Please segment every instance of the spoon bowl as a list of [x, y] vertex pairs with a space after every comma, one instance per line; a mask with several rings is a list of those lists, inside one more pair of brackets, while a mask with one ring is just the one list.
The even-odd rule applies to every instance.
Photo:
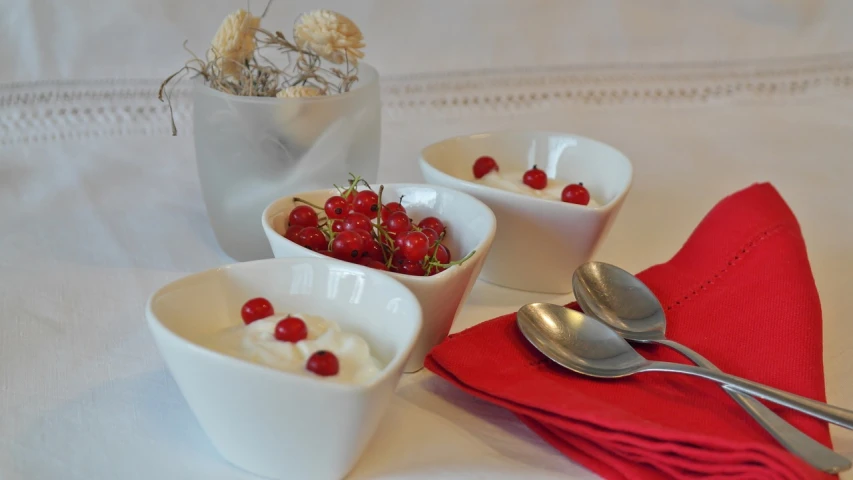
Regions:
[[620, 268], [602, 262], [589, 262], [580, 266], [573, 275], [572, 281], [575, 298], [583, 311], [604, 322], [626, 339], [643, 342], [665, 339], [666, 320], [664, 310], [658, 299], [645, 284], [632, 274]]
[[628, 342], [603, 323], [582, 313], [556, 305], [544, 303], [534, 303], [523, 306], [518, 312], [517, 323], [522, 333], [533, 346], [546, 356], [562, 366], [578, 373], [603, 378], [620, 378], [637, 372], [649, 362], [632, 348]]

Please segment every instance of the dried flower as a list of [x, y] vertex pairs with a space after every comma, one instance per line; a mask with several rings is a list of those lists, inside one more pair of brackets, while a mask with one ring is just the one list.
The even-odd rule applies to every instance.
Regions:
[[323, 96], [323, 92], [318, 88], [310, 86], [291, 86], [279, 91], [275, 96], [279, 98], [297, 98], [310, 97]]
[[[269, 1], [263, 13], [259, 17], [241, 9], [229, 15], [224, 19], [213, 40], [205, 58], [201, 58], [188, 49], [185, 41], [184, 48], [192, 57], [178, 70], [163, 81], [158, 92], [158, 98], [168, 104], [171, 119], [173, 135], [177, 134], [172, 108], [172, 85], [188, 75], [199, 75], [209, 88], [232, 95], [262, 97], [300, 98], [347, 93], [358, 80], [358, 60], [363, 57], [363, 37], [358, 27], [346, 16], [327, 10], [318, 10], [302, 14], [295, 24], [293, 42], [279, 31], [270, 32], [259, 26], [273, 1]], [[286, 65], [277, 65], [264, 54], [265, 49], [271, 49], [287, 57]], [[278, 110], [284, 111], [298, 102], [283, 102]], [[345, 68], [329, 68], [325, 63], [347, 64]]]
[[356, 64], [364, 55], [361, 49], [365, 47], [360, 29], [348, 17], [329, 10], [315, 10], [301, 15], [298, 19], [294, 28], [294, 39], [298, 47], [311, 52], [333, 63], [340, 64], [348, 60], [351, 64]]
[[256, 47], [255, 36], [255, 30], [259, 27], [261, 19], [241, 9], [229, 15], [224, 19], [212, 41], [211, 47], [217, 58], [218, 65], [224, 74], [237, 76], [241, 70], [244, 63], [253, 56]]

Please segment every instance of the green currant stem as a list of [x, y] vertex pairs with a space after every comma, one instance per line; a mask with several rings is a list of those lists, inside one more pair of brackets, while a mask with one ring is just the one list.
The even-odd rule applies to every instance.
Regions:
[[344, 190], [341, 194], [342, 197], [347, 197], [357, 189], [358, 185], [362, 180], [360, 176], [356, 176], [350, 172], [351, 179], [349, 181], [350, 184], [348, 188]]
[[373, 226], [375, 230], [373, 233], [374, 234], [382, 249], [383, 256], [383, 260], [387, 268], [390, 268], [393, 255], [393, 250], [385, 243], [381, 241], [383, 237], [393, 246], [393, 242], [388, 233], [381, 224], [382, 209], [383, 205], [382, 201], [382, 197], [384, 190], [384, 185], [380, 185], [377, 197], [377, 207], [378, 205], [377, 215], [375, 218], [375, 223]]
[[441, 266], [445, 266], [459, 265], [463, 263], [472, 257], [476, 252], [476, 250], [473, 250], [467, 255], [463, 258], [459, 260], [455, 261], [448, 262], [447, 264], [442, 264]]
[[380, 185], [378, 194], [377, 203], [378, 210], [377, 211], [377, 215], [375, 219], [375, 225], [378, 229], [381, 224], [382, 208], [383, 207], [382, 200], [382, 196], [384, 189], [384, 185]]
[[305, 200], [298, 197], [294, 197], [293, 201], [296, 203], [302, 203], [312, 207], [313, 208], [319, 210], [324, 210], [324, 208]]
[[476, 249], [470, 252], [470, 253], [460, 260], [448, 262], [447, 264], [434, 263], [430, 263], [430, 267], [439, 267], [448, 268], [454, 265], [460, 265], [472, 257], [476, 253]]

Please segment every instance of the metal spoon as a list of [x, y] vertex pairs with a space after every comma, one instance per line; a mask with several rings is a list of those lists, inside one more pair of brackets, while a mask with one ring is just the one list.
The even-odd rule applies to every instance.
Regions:
[[[584, 312], [602, 321], [624, 338], [632, 341], [657, 343], [674, 349], [701, 367], [720, 372], [713, 364], [696, 352], [676, 342], [665, 338], [666, 320], [664, 310], [658, 299], [641, 280], [621, 268], [603, 262], [587, 262], [577, 269], [573, 276], [573, 290], [578, 303]], [[727, 393], [780, 443], [788, 450], [819, 470], [829, 473], [837, 473], [851, 469], [851, 461], [804, 434], [757, 400], [726, 388]]]
[[641, 356], [626, 340], [604, 323], [583, 313], [552, 304], [534, 303], [523, 306], [518, 312], [517, 323], [522, 333], [535, 348], [559, 365], [581, 374], [603, 378], [618, 378], [645, 372], [665, 372], [680, 373], [707, 379], [724, 385], [730, 388], [780, 404], [845, 428], [853, 430], [853, 411], [830, 405], [728, 374], [699, 367], [666, 362], [650, 361]]

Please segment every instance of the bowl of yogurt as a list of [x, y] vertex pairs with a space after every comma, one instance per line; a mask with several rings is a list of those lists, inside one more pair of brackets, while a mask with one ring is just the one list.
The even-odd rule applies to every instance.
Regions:
[[252, 473], [270, 478], [342, 478], [352, 469], [378, 426], [422, 327], [421, 307], [413, 294], [397, 280], [369, 268], [321, 258], [287, 258], [238, 263], [190, 275], [164, 286], [150, 297], [146, 310], [147, 323], [167, 367], [190, 408], [218, 452], [229, 462]]
[[[559, 294], [571, 292], [571, 273], [582, 263], [589, 261], [611, 227], [631, 187], [633, 168], [627, 156], [610, 145], [574, 134], [543, 131], [504, 131], [453, 137], [422, 148], [419, 160], [420, 169], [427, 183], [448, 187], [470, 194], [487, 205], [495, 213], [497, 228], [490, 253], [479, 277], [490, 283], [521, 290]], [[564, 193], [568, 189], [575, 193], [580, 190], [588, 197], [577, 203], [566, 201], [577, 197]], [[494, 162], [495, 168], [474, 167], [484, 157]], [[544, 177], [544, 185], [525, 181], [526, 175], [541, 181]]]

